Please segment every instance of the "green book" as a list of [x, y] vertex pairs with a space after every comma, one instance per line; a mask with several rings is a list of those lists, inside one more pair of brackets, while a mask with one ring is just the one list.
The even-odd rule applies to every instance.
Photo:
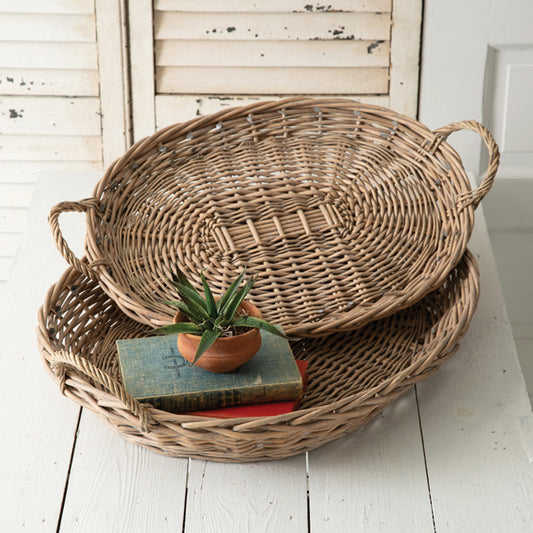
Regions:
[[137, 400], [147, 402], [159, 409], [177, 413], [189, 411], [277, 401], [297, 400], [303, 393], [302, 378], [287, 340], [261, 330], [262, 342], [259, 352], [249, 361], [231, 373], [213, 373], [189, 364], [180, 354], [177, 347], [177, 335], [171, 335], [116, 341], [124, 388]]

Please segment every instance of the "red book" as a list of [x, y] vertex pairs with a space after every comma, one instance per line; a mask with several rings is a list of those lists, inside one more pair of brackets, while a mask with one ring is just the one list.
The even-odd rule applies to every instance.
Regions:
[[[299, 408], [301, 398], [293, 401], [275, 402], [259, 404], [254, 404], [223, 408], [195, 411], [185, 413], [191, 415], [225, 419], [245, 417], [268, 416], [274, 416], [291, 412]], [[308, 381], [308, 376], [306, 372], [308, 365], [307, 361], [296, 360], [299, 371], [302, 376], [304, 391]]]

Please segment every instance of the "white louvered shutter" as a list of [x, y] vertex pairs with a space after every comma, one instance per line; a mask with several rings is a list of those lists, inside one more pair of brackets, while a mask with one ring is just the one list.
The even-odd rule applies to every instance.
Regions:
[[130, 0], [130, 25], [132, 64], [132, 98], [135, 137], [139, 138], [167, 125], [226, 107], [291, 95], [343, 95], [392, 108], [413, 116], [416, 110], [421, 7], [421, 0], [333, 0], [329, 3], [310, 2], [306, 0], [155, 0], [153, 4], [145, 0]]
[[6, 278], [24, 223], [35, 180], [41, 172], [70, 170], [101, 170], [125, 150], [128, 131], [128, 114], [125, 109], [125, 72], [123, 62], [123, 33], [121, 0], [0, 0], [0, 283]]

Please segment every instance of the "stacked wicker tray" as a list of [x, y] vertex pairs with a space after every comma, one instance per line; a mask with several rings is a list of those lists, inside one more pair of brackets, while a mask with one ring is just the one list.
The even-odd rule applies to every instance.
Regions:
[[[277, 459], [315, 448], [361, 426], [419, 379], [424, 378], [455, 352], [475, 310], [479, 289], [477, 266], [466, 248], [474, 222], [473, 211], [490, 188], [498, 165], [498, 149], [489, 132], [476, 122], [457, 123], [432, 132], [416, 121], [379, 107], [361, 105], [348, 100], [292, 99], [233, 109], [170, 127], [136, 144], [110, 167], [95, 189], [94, 197], [80, 202], [63, 202], [51, 210], [50, 223], [59, 248], [72, 266], [50, 291], [40, 313], [39, 340], [47, 366], [65, 394], [92, 410], [129, 440], [166, 454], [238, 461]], [[295, 356], [309, 360], [310, 383], [300, 411], [277, 417], [223, 420], [169, 414], [135, 402], [121, 387], [114, 340], [144, 335], [147, 325], [170, 323], [173, 309], [160, 302], [177, 297], [168, 281], [178, 265], [195, 281], [203, 268], [210, 284], [220, 291], [243, 265], [260, 275], [251, 297], [270, 321], [282, 325], [293, 340]], [[489, 151], [489, 168], [479, 188], [472, 192], [459, 157], [446, 141], [449, 133], [466, 128], [479, 132]], [[70, 250], [59, 229], [59, 214], [70, 210], [87, 212], [86, 258], [78, 259]]]

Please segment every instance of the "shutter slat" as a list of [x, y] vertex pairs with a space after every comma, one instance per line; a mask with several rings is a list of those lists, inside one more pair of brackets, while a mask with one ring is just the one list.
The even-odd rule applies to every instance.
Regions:
[[160, 67], [176, 67], [187, 66], [210, 67], [216, 66], [225, 67], [372, 67], [389, 67], [389, 43], [381, 41], [292, 41], [228, 41], [164, 40], [156, 42], [156, 65]]
[[38, 95], [67, 96], [99, 96], [98, 72], [94, 70], [48, 69], [2, 69], [2, 76], [0, 80], [0, 94], [7, 95]]
[[95, 15], [84, 15], [33, 14], [5, 14], [0, 14], [1, 41], [24, 41], [83, 42], [94, 42], [96, 38], [95, 29]]
[[85, 69], [94, 70], [98, 69], [97, 58], [97, 47], [95, 42], [84, 43], [38, 42], [2, 42], [0, 46], [0, 64], [2, 68], [31, 69]]
[[285, 94], [289, 93], [310, 94], [322, 93], [327, 94], [386, 94], [388, 90], [388, 68], [329, 68], [325, 69], [309, 68], [250, 68], [244, 67], [216, 68], [185, 67], [181, 68], [156, 68], [156, 89], [159, 94], [185, 93], [194, 94], [201, 93], [228, 94]]
[[35, 97], [29, 98], [23, 96], [0, 96], [0, 130], [3, 134], [55, 135], [101, 135], [100, 103], [98, 98]]
[[315, 39], [358, 40], [388, 40], [390, 35], [390, 13], [324, 13], [319, 15], [304, 13], [286, 13], [282, 14], [262, 13], [199, 13], [155, 12], [155, 39], [199, 39], [228, 40], [311, 40]]
[[[263, 102], [275, 100], [274, 96], [250, 96], [226, 95], [222, 96], [206, 95], [157, 95], [155, 101], [156, 123], [156, 128], [160, 129], [175, 123], [184, 122], [201, 115], [206, 115], [237, 106], [244, 106], [262, 101]], [[389, 103], [389, 98], [386, 94], [381, 96], [362, 96], [354, 99], [363, 103], [388, 107]]]
[[8, 159], [0, 161], [0, 174], [4, 183], [35, 183], [38, 176], [44, 172], [62, 172], [71, 170], [82, 171], [103, 170], [103, 165], [101, 160], [89, 161], [84, 160], [76, 161], [61, 161], [35, 160], [29, 161], [19, 160], [17, 161]]
[[17, 159], [29, 161], [33, 160], [82, 161], [100, 161], [102, 156], [101, 136], [49, 136], [27, 135], [1, 135], [0, 140], [0, 160], [10, 160]]
[[4, 2], [0, 8], [0, 12], [7, 13], [34, 13], [73, 14], [90, 14], [94, 13], [94, 0], [16, 0], [18, 1]]
[[207, 12], [211, 13], [218, 12], [272, 12], [289, 13], [293, 12], [310, 13], [349, 12], [386, 12], [391, 10], [392, 0], [331, 0], [324, 2], [305, 0], [270, 0], [266, 2], [259, 2], [255, 0], [154, 0], [154, 10]]

